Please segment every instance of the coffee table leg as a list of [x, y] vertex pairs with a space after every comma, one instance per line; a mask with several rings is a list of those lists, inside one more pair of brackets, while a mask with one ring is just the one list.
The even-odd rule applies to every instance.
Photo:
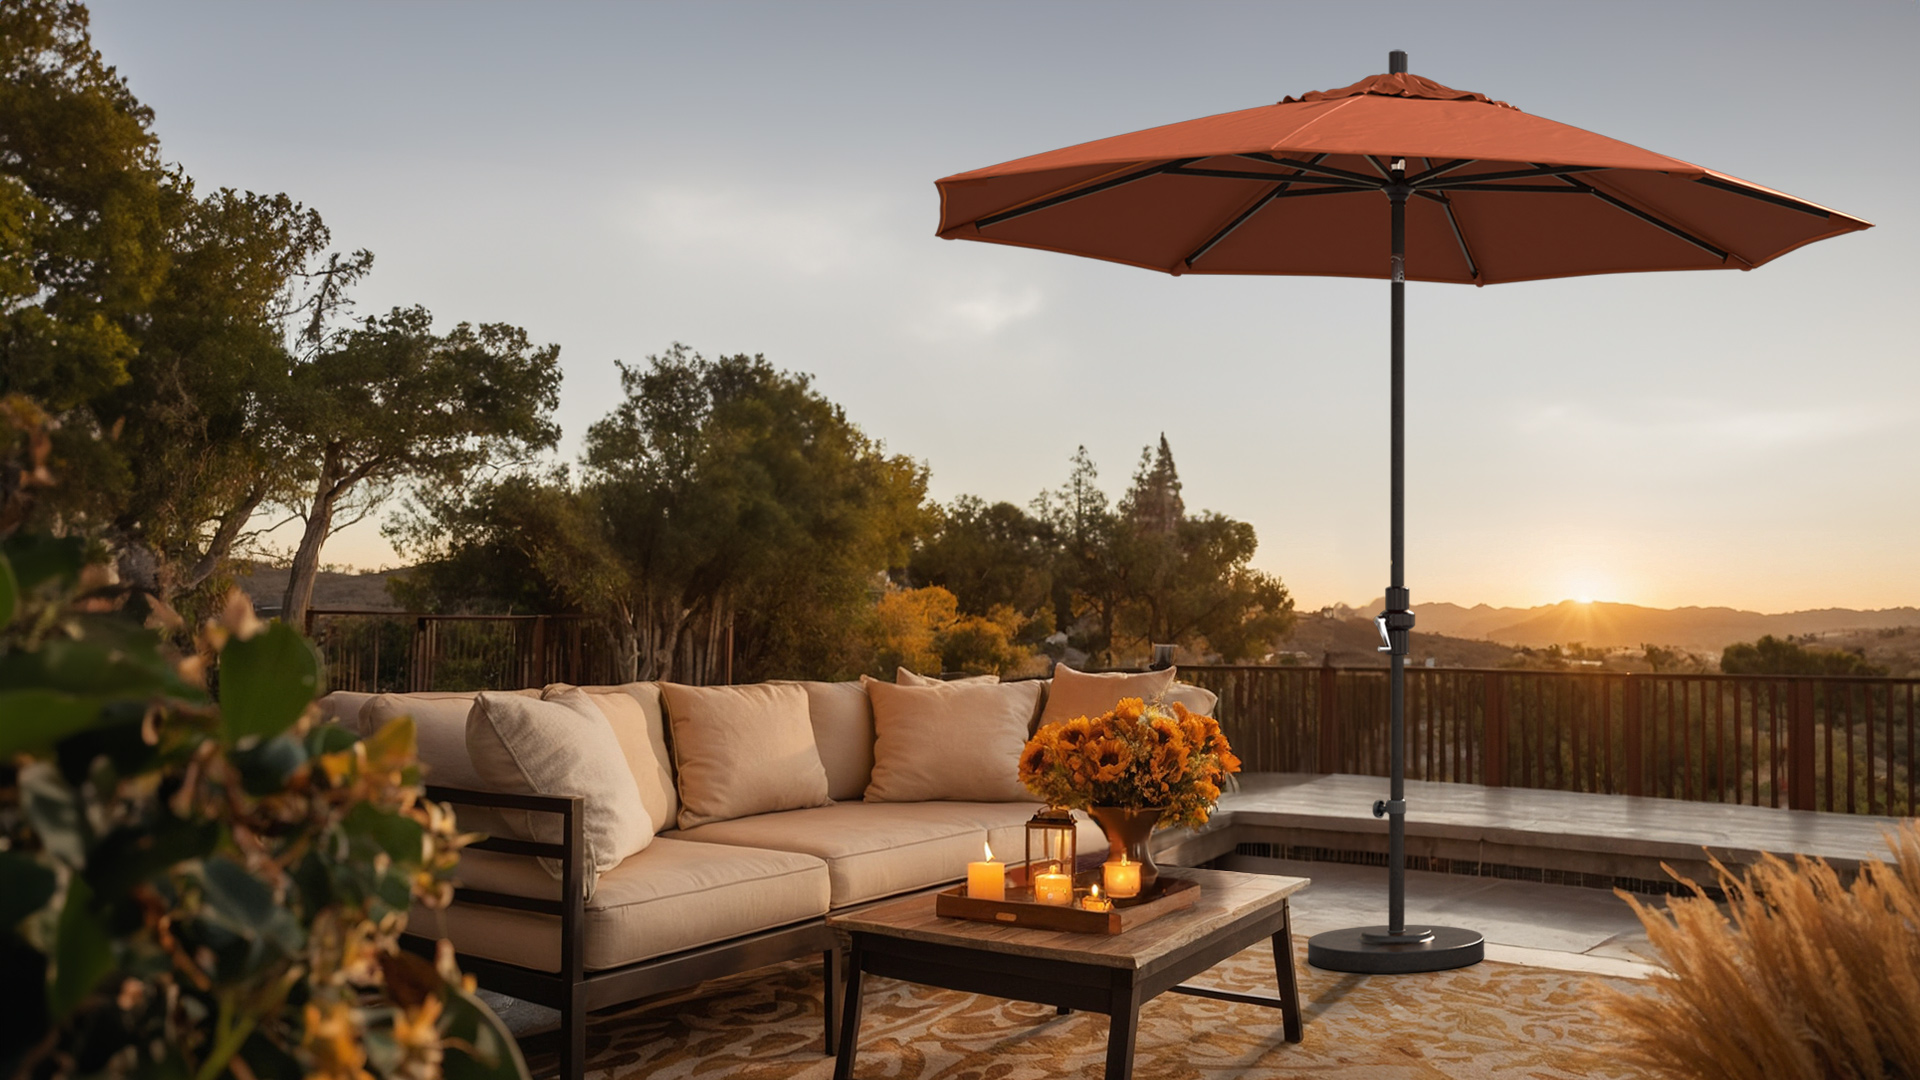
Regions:
[[1278, 992], [1283, 1016], [1284, 1037], [1288, 1043], [1300, 1043], [1303, 1038], [1302, 1020], [1293, 950], [1289, 907], [1284, 910], [1282, 927], [1272, 940]]
[[1141, 999], [1129, 973], [1116, 973], [1109, 1004], [1110, 1027], [1105, 1074], [1106, 1080], [1130, 1080], [1134, 1061], [1135, 1043]]
[[839, 1018], [838, 1012], [841, 977], [840, 950], [836, 947], [824, 951], [822, 969], [823, 978], [824, 1056], [835, 1056], [837, 1051], [836, 1035]]
[[856, 936], [848, 954], [846, 981], [844, 991], [845, 1003], [833, 1080], [851, 1080], [861, 1021], [862, 952]]

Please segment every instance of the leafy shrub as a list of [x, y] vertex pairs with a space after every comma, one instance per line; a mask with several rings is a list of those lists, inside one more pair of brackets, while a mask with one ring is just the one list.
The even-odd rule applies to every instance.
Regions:
[[1651, 994], [1607, 990], [1603, 1006], [1628, 1028], [1624, 1057], [1656, 1076], [1718, 1080], [1920, 1077], [1920, 823], [1910, 822], [1889, 839], [1894, 863], [1869, 860], [1849, 888], [1826, 862], [1799, 856], [1792, 865], [1769, 855], [1740, 879], [1716, 862], [1718, 881], [1730, 899], [1726, 915], [1693, 882], [1694, 896], [1671, 901], [1664, 916], [1624, 892], [1672, 975], [1654, 979]]
[[[444, 808], [421, 799], [411, 720], [400, 719], [364, 740], [314, 718], [319, 665], [311, 646], [286, 624], [262, 624], [241, 595], [194, 637], [196, 652], [184, 656], [166, 648], [161, 630], [186, 635], [170, 612], [109, 587], [78, 541], [16, 535], [0, 544], [0, 979], [9, 1003], [0, 1012], [0, 1076], [54, 1080], [66, 1077], [273, 1080], [307, 1077], [508, 1080], [526, 1075], [518, 1049], [443, 951], [434, 963], [398, 949], [411, 901], [445, 904], [461, 838]], [[217, 705], [204, 684], [218, 682]]]

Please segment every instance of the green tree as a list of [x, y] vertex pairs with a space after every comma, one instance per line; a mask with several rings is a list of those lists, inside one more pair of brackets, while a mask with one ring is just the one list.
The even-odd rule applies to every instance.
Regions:
[[[334, 307], [319, 291], [297, 303], [299, 288], [331, 241], [320, 215], [282, 195], [265, 196], [222, 189], [205, 199], [189, 199], [170, 238], [171, 268], [138, 327], [139, 351], [128, 364], [128, 381], [82, 406], [97, 427], [118, 431], [117, 438], [99, 443], [111, 456], [61, 488], [73, 495], [61, 509], [99, 523], [117, 553], [121, 577], [178, 605], [197, 592], [196, 608], [210, 608], [226, 590], [219, 575], [265, 504], [295, 498], [302, 470], [287, 408], [296, 358], [289, 350], [288, 322], [299, 322], [305, 308]], [[361, 251], [351, 258], [348, 278], [364, 273], [372, 257]]]
[[1056, 577], [1071, 598], [1070, 636], [1098, 662], [1110, 663], [1121, 654], [1143, 658], [1150, 643], [1171, 643], [1233, 662], [1260, 656], [1297, 621], [1291, 598], [1281, 580], [1249, 566], [1258, 544], [1253, 526], [1212, 512], [1188, 515], [1170, 448], [1163, 435], [1158, 446], [1145, 448], [1130, 489], [1111, 510], [1097, 484], [1097, 470], [1083, 448], [1075, 455], [1068, 483], [1036, 501], [1036, 510], [1046, 519], [1059, 543]]
[[179, 197], [177, 186], [162, 165], [151, 113], [91, 45], [85, 6], [71, 0], [13, 0], [0, 6], [0, 392], [28, 393], [58, 415], [127, 381], [127, 365], [138, 349], [127, 322], [153, 298], [167, 270], [166, 203]]
[[1049, 529], [1057, 547], [1052, 578], [1056, 625], [1067, 631], [1070, 640], [1100, 663], [1111, 663], [1117, 629], [1128, 594], [1128, 561], [1118, 549], [1123, 542], [1119, 518], [1098, 482], [1098, 469], [1084, 446], [1079, 446], [1070, 460], [1073, 467], [1061, 488], [1038, 495], [1032, 504], [1034, 513]]
[[[711, 361], [677, 344], [643, 368], [621, 366], [624, 402], [588, 431], [583, 485], [597, 493], [613, 545], [627, 559], [634, 590], [629, 626], [638, 641], [644, 677], [668, 677], [691, 654], [699, 632], [716, 646], [724, 627], [735, 629], [736, 677], [852, 674], [862, 666], [859, 631], [886, 571], [904, 566], [913, 539], [924, 526], [925, 468], [900, 455], [888, 455], [811, 386], [811, 377], [777, 370], [761, 356], [736, 355]], [[710, 670], [685, 674], [707, 680], [718, 674]], [[697, 650], [715, 658], [718, 648]]]
[[962, 495], [947, 506], [929, 508], [931, 528], [915, 547], [908, 564], [908, 576], [915, 585], [936, 585], [948, 589], [958, 598], [959, 612], [981, 617], [1003, 606], [1019, 613], [1043, 635], [1053, 631], [1051, 605], [1055, 554], [1052, 532], [1046, 524], [1008, 501], [989, 504], [975, 496]]
[[734, 641], [735, 679], [850, 676], [869, 666], [874, 610], [889, 571], [903, 568], [912, 540], [924, 527], [925, 469], [909, 459], [885, 453], [801, 375], [777, 370], [762, 357], [739, 355], [710, 360], [678, 344], [643, 367], [622, 366], [623, 401], [589, 430], [581, 475], [514, 476], [420, 503], [393, 536], [427, 562], [406, 587], [440, 605], [552, 604], [606, 618], [615, 628], [633, 678], [712, 682], [722, 675], [729, 629]]
[[1737, 643], [1727, 646], [1721, 657], [1721, 671], [1730, 674], [1753, 674], [1843, 676], [1853, 675], [1882, 676], [1888, 674], [1888, 669], [1869, 663], [1862, 654], [1837, 650], [1814, 648], [1766, 634], [1754, 643]]
[[415, 306], [363, 320], [294, 369], [280, 415], [303, 495], [289, 503], [304, 521], [280, 616], [298, 626], [308, 609], [324, 543], [336, 529], [377, 507], [401, 483], [452, 488], [467, 483], [477, 470], [509, 463], [557, 442], [558, 430], [551, 420], [561, 378], [558, 345], [534, 346], [523, 329], [502, 324], [459, 324], [446, 334], [434, 333], [431, 313]]

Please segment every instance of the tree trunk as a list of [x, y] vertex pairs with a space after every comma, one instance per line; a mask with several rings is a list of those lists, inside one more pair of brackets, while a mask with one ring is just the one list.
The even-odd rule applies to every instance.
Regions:
[[263, 482], [250, 491], [244, 501], [225, 516], [202, 556], [175, 586], [175, 591], [183, 593], [197, 587], [213, 574], [228, 557], [241, 531], [264, 500], [268, 491], [267, 485]]
[[304, 633], [307, 614], [312, 605], [312, 597], [322, 549], [330, 531], [336, 495], [323, 478], [308, 513], [302, 538], [294, 556], [280, 614], [281, 620]]

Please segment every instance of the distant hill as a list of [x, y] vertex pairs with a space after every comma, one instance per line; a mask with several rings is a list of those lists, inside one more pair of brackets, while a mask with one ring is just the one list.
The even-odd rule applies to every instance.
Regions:
[[[1733, 642], [1752, 641], [1763, 635], [1788, 636], [1888, 629], [1904, 626], [1920, 627], [1920, 608], [1909, 607], [1869, 610], [1833, 608], [1775, 614], [1766, 614], [1723, 607], [1690, 607], [1662, 609], [1599, 601], [1583, 603], [1572, 600], [1530, 608], [1463, 607], [1448, 603], [1414, 605], [1417, 627], [1424, 631], [1536, 648], [1578, 642], [1597, 647], [1628, 647], [1651, 643], [1718, 653]], [[1366, 610], [1370, 616], [1382, 609], [1377, 601]]]
[[[386, 585], [387, 579], [397, 571], [358, 573], [320, 571], [316, 577], [312, 606], [319, 608], [394, 611], [400, 610], [390, 597]], [[265, 614], [278, 613], [287, 586], [290, 570], [261, 563], [255, 563], [236, 572], [235, 584], [248, 594], [258, 610]]]

